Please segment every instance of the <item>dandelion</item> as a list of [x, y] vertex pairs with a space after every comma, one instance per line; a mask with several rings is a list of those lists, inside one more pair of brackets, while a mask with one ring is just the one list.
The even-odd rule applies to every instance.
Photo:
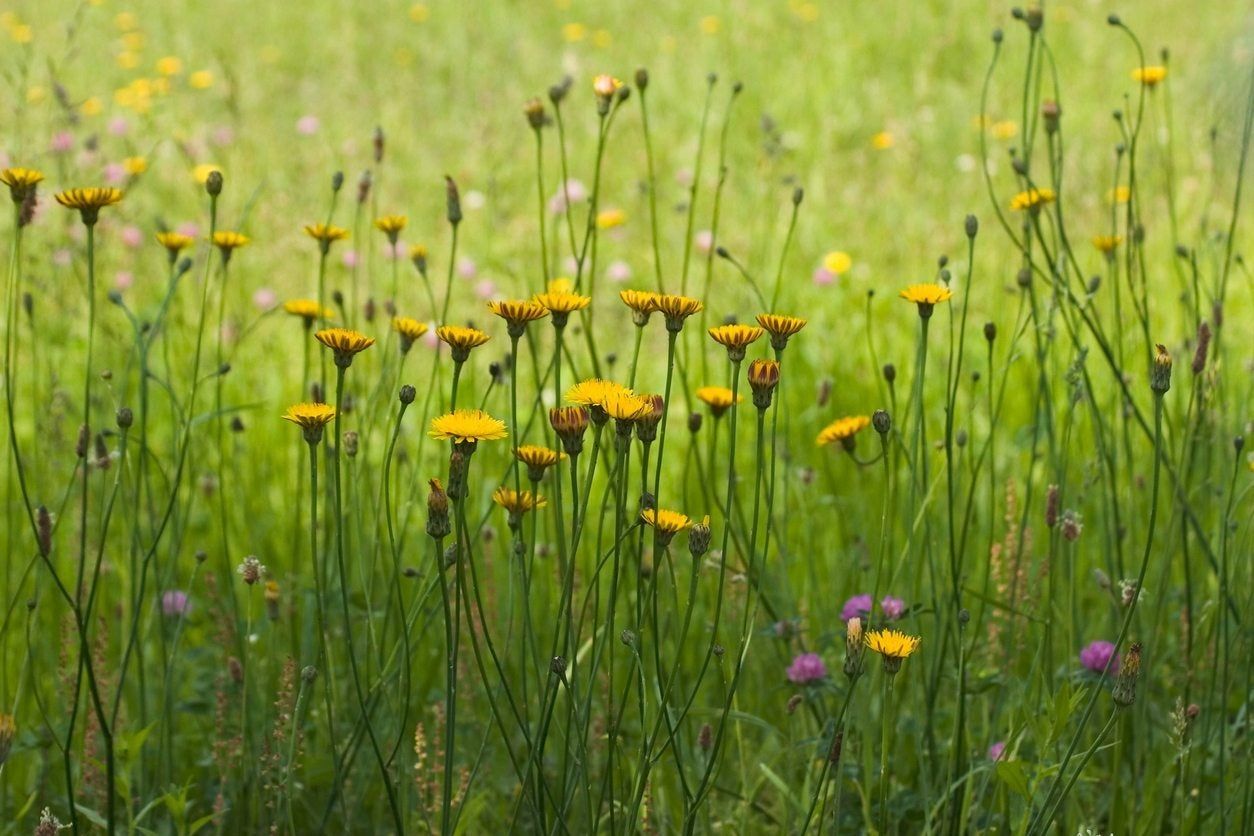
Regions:
[[87, 226], [92, 226], [97, 222], [99, 210], [105, 207], [117, 204], [122, 200], [123, 194], [119, 189], [111, 187], [93, 187], [89, 188], [75, 188], [60, 192], [55, 195], [57, 202], [67, 208], [79, 211], [83, 223]]
[[1165, 79], [1167, 75], [1167, 70], [1166, 66], [1154, 65], [1134, 68], [1131, 72], [1131, 78], [1140, 83], [1147, 88], [1152, 89]]
[[840, 251], [830, 251], [824, 257], [822, 263], [823, 268], [834, 276], [840, 276], [848, 272], [852, 266], [852, 259], [846, 252]]
[[662, 549], [668, 546], [675, 534], [689, 528], [692, 524], [691, 520], [684, 514], [672, 510], [662, 509], [646, 508], [641, 511], [640, 518], [642, 522], [654, 529], [657, 546]]
[[311, 444], [316, 444], [322, 439], [324, 428], [336, 417], [336, 408], [324, 403], [299, 403], [289, 407], [281, 417], [301, 427], [306, 441]]
[[1157, 343], [1149, 376], [1150, 388], [1155, 394], [1160, 396], [1166, 393], [1170, 388], [1172, 367], [1172, 358], [1163, 345]]
[[657, 303], [660, 295], [654, 292], [629, 289], [620, 291], [620, 299], [631, 309], [633, 322], [637, 327], [644, 327], [648, 322], [652, 314], [658, 310]]
[[392, 245], [396, 245], [400, 232], [403, 231], [407, 224], [407, 217], [403, 215], [388, 215], [377, 218], [374, 222], [374, 226], [379, 230], [384, 233]]
[[412, 317], [402, 316], [392, 318], [392, 327], [398, 334], [400, 338], [400, 349], [403, 354], [407, 354], [414, 343], [427, 332], [428, 328], [427, 324]]
[[170, 263], [175, 263], [180, 252], [193, 245], [194, 239], [190, 236], [174, 231], [164, 231], [156, 234], [156, 240], [167, 251]]
[[696, 397], [709, 406], [714, 419], [720, 418], [731, 407], [737, 403], [743, 402], [743, 396], [734, 395], [730, 388], [715, 386], [705, 386], [697, 389], [695, 393]]
[[1098, 235], [1093, 237], [1092, 242], [1095, 248], [1109, 257], [1122, 242], [1124, 238], [1120, 235]]
[[748, 379], [753, 392], [753, 400], [755, 407], [761, 410], [767, 409], [771, 404], [773, 393], [779, 382], [780, 374], [780, 364], [774, 360], [754, 359], [748, 367]]
[[546, 292], [536, 295], [533, 300], [550, 312], [555, 327], [559, 328], [564, 327], [571, 312], [584, 309], [590, 304], [592, 298], [574, 293], [568, 279], [559, 278], [550, 281]]
[[582, 406], [551, 408], [549, 414], [550, 424], [559, 438], [567, 455], [574, 457], [582, 451], [583, 438], [590, 420], [589, 410]]
[[952, 291], [947, 287], [934, 283], [920, 283], [911, 285], [899, 292], [899, 297], [917, 305], [920, 317], [926, 319], [930, 317], [936, 304], [947, 301], [952, 297]]
[[450, 346], [453, 360], [458, 363], [464, 362], [469, 356], [471, 350], [486, 343], [491, 339], [489, 335], [473, 327], [451, 326], [440, 326], [436, 331], [438, 339]]
[[337, 226], [320, 223], [311, 225], [307, 225], [303, 227], [305, 233], [311, 238], [318, 242], [320, 249], [324, 255], [329, 251], [331, 244], [349, 238], [348, 230]]
[[708, 333], [714, 341], [724, 346], [727, 350], [729, 359], [735, 364], [744, 359], [746, 347], [759, 339], [765, 332], [762, 327], [739, 324], [728, 324], [709, 328]]
[[540, 508], [547, 507], [547, 498], [527, 490], [518, 491], [502, 486], [496, 489], [492, 495], [493, 502], [508, 511], [512, 517]]
[[810, 652], [798, 654], [787, 669], [786, 674], [789, 681], [798, 685], [807, 685], [824, 680], [828, 673], [826, 666], [821, 657], [817, 653]]
[[492, 313], [506, 321], [508, 334], [513, 340], [522, 336], [528, 323], [538, 320], [548, 315], [549, 311], [546, 307], [537, 301], [531, 300], [505, 300], [489, 302], [487, 306]]
[[210, 175], [216, 172], [221, 174], [221, 168], [214, 164], [205, 163], [196, 165], [191, 172], [193, 180], [200, 185], [204, 185], [208, 182]]
[[790, 338], [800, 332], [807, 324], [807, 320], [799, 317], [775, 314], [759, 314], [756, 318], [760, 326], [770, 335], [772, 347], [780, 353], [785, 349]]
[[540, 481], [548, 468], [557, 464], [564, 455], [558, 451], [540, 445], [523, 445], [514, 449], [514, 457], [528, 468], [528, 479], [534, 482]]
[[1097, 640], [1090, 643], [1081, 650], [1079, 656], [1080, 665], [1090, 671], [1100, 674], [1104, 673], [1108, 667], [1113, 670], [1118, 668], [1118, 660], [1114, 643], [1103, 640]]
[[920, 639], [892, 629], [883, 629], [868, 633], [865, 640], [868, 647], [881, 655], [885, 672], [891, 675], [896, 673], [900, 668], [901, 662], [916, 651], [920, 643]]
[[633, 394], [632, 390], [616, 382], [597, 378], [592, 378], [576, 384], [569, 388], [565, 394], [565, 400], [578, 405], [603, 409], [606, 402], [611, 396], [628, 396]]
[[355, 355], [375, 344], [375, 340], [351, 329], [341, 328], [330, 328], [318, 331], [314, 334], [316, 339], [334, 352], [335, 362], [338, 368], [345, 369], [350, 366]]
[[600, 406], [610, 418], [615, 419], [621, 425], [630, 423], [652, 412], [652, 403], [645, 398], [625, 390], [612, 392], [603, 399]]
[[1107, 194], [1107, 201], [1112, 204], [1125, 204], [1131, 199], [1131, 189], [1126, 186], [1119, 186], [1111, 190]]
[[214, 231], [212, 238], [212, 244], [218, 248], [224, 264], [228, 263], [235, 250], [246, 246], [251, 242], [248, 237], [236, 231], [226, 230]]
[[623, 82], [609, 74], [600, 74], [593, 79], [593, 90], [596, 96], [598, 112], [601, 116], [605, 116], [608, 112], [610, 104], [614, 97], [623, 86]]
[[861, 670], [861, 663], [863, 654], [864, 638], [862, 619], [854, 614], [846, 620], [846, 650], [843, 671], [851, 680], [857, 677]]
[[862, 415], [842, 417], [832, 422], [822, 429], [816, 439], [817, 446], [825, 446], [838, 441], [846, 451], [852, 451], [855, 446], [855, 437], [857, 433], [869, 426], [871, 422], [869, 417]]
[[36, 188], [37, 184], [44, 179], [44, 175], [37, 170], [28, 168], [16, 167], [0, 169], [0, 183], [8, 186], [13, 202], [20, 205], [24, 203]]
[[1056, 196], [1054, 190], [1047, 188], [1032, 188], [1014, 195], [1010, 203], [1010, 210], [1015, 211], [1022, 211], [1026, 210], [1036, 212], [1043, 206], [1055, 202]]
[[480, 441], [501, 439], [507, 436], [506, 428], [504, 422], [479, 409], [460, 409], [431, 419], [428, 435], [432, 438], [439, 440], [450, 440], [459, 445], [466, 444], [473, 445]]
[[428, 252], [427, 247], [421, 244], [416, 244], [410, 247], [408, 255], [410, 260], [421, 275], [425, 277], [427, 272], [428, 256]]
[[664, 396], [657, 394], [650, 394], [641, 396], [650, 408], [635, 420], [635, 426], [637, 437], [640, 441], [646, 444], [652, 443], [657, 438], [657, 429], [663, 417], [665, 404]]
[[319, 304], [316, 300], [302, 299], [294, 299], [284, 302], [283, 308], [286, 313], [301, 318], [306, 328], [310, 328], [319, 318], [328, 320], [334, 318], [334, 312], [330, 309]]
[[662, 294], [656, 298], [656, 309], [665, 315], [667, 331], [674, 334], [681, 331], [685, 320], [694, 314], [703, 310], [704, 306], [702, 302], [696, 299], [680, 295]]
[[605, 230], [619, 227], [626, 223], [626, 214], [624, 210], [616, 208], [610, 208], [599, 212], [596, 217], [596, 225], [598, 229]]

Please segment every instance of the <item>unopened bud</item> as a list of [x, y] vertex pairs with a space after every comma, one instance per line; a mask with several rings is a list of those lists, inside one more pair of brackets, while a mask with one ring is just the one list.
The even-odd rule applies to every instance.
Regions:
[[220, 195], [223, 188], [223, 176], [219, 170], [214, 170], [208, 173], [205, 183], [205, 188], [208, 195], [215, 198]]

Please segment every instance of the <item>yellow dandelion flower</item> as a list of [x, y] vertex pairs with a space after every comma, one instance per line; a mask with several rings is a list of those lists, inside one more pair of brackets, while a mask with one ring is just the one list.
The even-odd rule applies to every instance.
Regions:
[[284, 302], [283, 308], [286, 313], [301, 318], [307, 328], [319, 319], [329, 320], [334, 318], [334, 312], [329, 308], [321, 306], [316, 300], [304, 299], [294, 299]]
[[428, 330], [427, 324], [415, 318], [406, 316], [397, 316], [392, 319], [392, 327], [398, 334], [400, 338], [400, 348], [403, 353], [408, 353], [415, 341], [424, 335]]
[[1164, 66], [1146, 66], [1133, 69], [1131, 73], [1132, 79], [1142, 84], [1146, 87], [1152, 89], [1165, 79], [1167, 75], [1167, 68]]
[[117, 29], [123, 33], [135, 30], [139, 24], [137, 16], [133, 13], [128, 11], [118, 12], [114, 19], [114, 23]]
[[564, 454], [544, 446], [534, 445], [522, 445], [514, 450], [515, 458], [527, 467], [529, 479], [536, 482], [541, 480], [546, 470], [559, 462]]
[[624, 210], [616, 208], [611, 208], [599, 212], [596, 217], [596, 224], [598, 228], [603, 230], [615, 228], [623, 225], [626, 221], [626, 214]]
[[41, 104], [47, 97], [47, 89], [41, 85], [33, 85], [26, 91], [26, 101], [30, 104], [34, 105]]
[[654, 292], [629, 289], [620, 291], [620, 298], [632, 311], [632, 318], [635, 325], [642, 327], [647, 324], [652, 313], [658, 310], [657, 303], [660, 295]]
[[1018, 126], [1016, 122], [1008, 120], [994, 122], [989, 129], [994, 138], [1002, 140], [1010, 139], [1017, 135], [1018, 131]]
[[563, 25], [561, 30], [563, 39], [569, 43], [576, 43], [586, 38], [587, 30], [584, 24], [577, 22], [570, 22]]
[[205, 185], [208, 180], [210, 175], [214, 172], [221, 174], [221, 167], [215, 164], [206, 163], [197, 165], [193, 168], [191, 173], [194, 181], [201, 185]]
[[387, 215], [377, 218], [374, 222], [374, 226], [386, 235], [392, 243], [395, 243], [400, 232], [403, 231], [407, 224], [407, 216], [401, 215]]
[[1052, 203], [1056, 200], [1055, 191], [1049, 188], [1032, 188], [1014, 195], [1010, 203], [1010, 210], [1015, 211], [1022, 211], [1027, 210], [1038, 211], [1042, 206]]
[[893, 629], [874, 630], [865, 634], [865, 643], [868, 648], [880, 654], [883, 659], [884, 668], [887, 673], [894, 674], [900, 669], [901, 662], [916, 651], [920, 643], [920, 638], [908, 635]]
[[139, 66], [141, 59], [137, 53], [129, 50], [124, 50], [116, 55], [115, 61], [120, 69], [134, 69]]
[[146, 158], [139, 156], [131, 156], [124, 159], [122, 164], [124, 169], [130, 176], [135, 177], [147, 172], [148, 164]]
[[537, 493], [526, 490], [518, 491], [502, 486], [496, 489], [492, 496], [493, 502], [507, 510], [513, 518], [537, 508], [544, 508], [547, 504], [546, 498]]
[[430, 421], [429, 436], [438, 440], [451, 440], [457, 443], [475, 443], [485, 440], [498, 440], [508, 436], [504, 422], [479, 409], [459, 409], [434, 418]]
[[412, 22], [417, 23], [423, 23], [429, 19], [430, 15], [430, 9], [425, 3], [417, 3], [410, 7], [408, 14]]
[[218, 248], [224, 259], [229, 259], [234, 250], [247, 246], [252, 241], [249, 237], [233, 230], [219, 230], [214, 232], [212, 239], [212, 244]]
[[188, 83], [191, 88], [198, 90], [203, 90], [208, 89], [213, 86], [214, 78], [212, 72], [205, 70], [199, 70], [194, 72], [189, 76]]
[[183, 71], [183, 62], [178, 58], [174, 56], [166, 56], [161, 58], [156, 62], [155, 67], [156, 71], [162, 76], [169, 77], [180, 75]]
[[79, 107], [80, 112], [85, 116], [89, 117], [99, 115], [103, 110], [103, 105], [99, 97], [92, 96], [83, 101]]
[[721, 20], [716, 16], [712, 15], [708, 15], [701, 18], [699, 23], [700, 29], [705, 35], [717, 35], [721, 29]]
[[695, 393], [696, 397], [710, 407], [712, 415], [716, 418], [720, 417], [732, 406], [737, 403], [743, 402], [744, 398], [740, 395], [734, 395], [731, 389], [718, 386], [705, 386], [697, 389]]
[[613, 395], [630, 395], [634, 394], [632, 390], [616, 382], [603, 379], [592, 378], [578, 383], [569, 388], [565, 394], [565, 400], [574, 404], [593, 407], [603, 407], [604, 403]]
[[108, 187], [92, 187], [90, 188], [76, 188], [57, 193], [55, 197], [58, 203], [67, 208], [79, 211], [84, 224], [90, 226], [96, 223], [100, 209], [109, 206], [116, 204], [122, 200], [123, 194], [119, 189]]
[[855, 435], [871, 424], [871, 419], [864, 415], [841, 417], [830, 423], [820, 431], [816, 439], [816, 445], [823, 446], [838, 442], [847, 450], [855, 449]]
[[13, 42], [19, 44], [28, 44], [32, 42], [34, 37], [34, 32], [30, 25], [24, 23], [20, 23], [10, 27], [9, 32], [10, 37]]
[[644, 417], [653, 411], [653, 401], [630, 392], [613, 392], [606, 397], [600, 405], [609, 417], [619, 422], [631, 422]]
[[193, 245], [194, 239], [190, 236], [172, 231], [163, 231], [157, 233], [155, 237], [158, 243], [167, 250], [171, 265], [176, 261], [179, 253], [183, 250]]
[[308, 442], [312, 444], [320, 440], [324, 429], [336, 416], [336, 408], [324, 403], [299, 403], [289, 407], [281, 417], [301, 427]]
[[738, 362], [744, 358], [746, 347], [762, 337], [765, 332], [762, 327], [739, 324], [727, 324], [709, 328], [708, 333], [713, 340], [727, 348], [729, 358], [734, 362]]
[[491, 337], [484, 332], [472, 327], [452, 326], [439, 326], [436, 331], [439, 340], [450, 346], [452, 356], [455, 362], [464, 362], [469, 356], [471, 350], [486, 343]]
[[571, 312], [587, 308], [592, 298], [573, 292], [568, 279], [557, 279], [549, 283], [547, 292], [535, 295], [534, 301], [546, 308], [552, 314], [555, 325], [560, 326], [564, 325]]
[[0, 182], [9, 187], [13, 202], [21, 204], [27, 197], [44, 178], [43, 174], [35, 169], [20, 167], [12, 167], [0, 170]]
[[876, 150], [887, 150], [893, 148], [896, 143], [894, 135], [888, 131], [881, 131], [873, 135], [871, 139], [872, 147]]
[[548, 315], [548, 309], [538, 302], [533, 300], [501, 300], [488, 302], [488, 308], [493, 314], [507, 321], [507, 330], [512, 339], [521, 337], [528, 323], [542, 318]]
[[772, 347], [778, 351], [782, 351], [786, 347], [788, 340], [807, 325], [807, 319], [793, 316], [776, 314], [759, 314], [756, 319], [760, 326], [770, 335]]
[[599, 74], [593, 78], [593, 90], [595, 94], [599, 99], [607, 101], [615, 95], [623, 87], [623, 82], [612, 75], [606, 74]]
[[1127, 186], [1118, 186], [1107, 193], [1107, 202], [1114, 204], [1123, 204], [1129, 202], [1131, 195], [1131, 189]]
[[690, 316], [703, 310], [703, 303], [695, 298], [670, 294], [660, 294], [656, 300], [656, 308], [665, 316], [668, 331], [675, 333], [681, 331], [684, 321]]
[[330, 245], [335, 242], [347, 239], [350, 232], [344, 228], [323, 223], [303, 226], [305, 233], [311, 238], [318, 242], [319, 246], [323, 253], [329, 251]]
[[934, 283], [918, 283], [911, 285], [899, 292], [899, 297], [917, 305], [921, 317], [926, 318], [930, 317], [933, 309], [936, 304], [947, 301], [952, 297], [952, 290], [942, 285]]
[[848, 254], [842, 251], [833, 251], [826, 254], [823, 259], [823, 266], [828, 272], [838, 276], [845, 274], [852, 268], [852, 259]]
[[365, 350], [374, 344], [375, 340], [355, 330], [337, 327], [322, 330], [315, 332], [315, 338], [334, 352], [335, 360], [337, 367], [346, 369], [351, 363], [354, 355]]
[[676, 511], [664, 509], [644, 508], [640, 514], [640, 520], [647, 525], [655, 530], [655, 536], [658, 546], [665, 548], [670, 542], [674, 535], [690, 527], [692, 522], [688, 516]]
[[1092, 242], [1095, 248], [1104, 254], [1110, 254], [1122, 243], [1123, 239], [1121, 235], [1098, 235], [1093, 237]]

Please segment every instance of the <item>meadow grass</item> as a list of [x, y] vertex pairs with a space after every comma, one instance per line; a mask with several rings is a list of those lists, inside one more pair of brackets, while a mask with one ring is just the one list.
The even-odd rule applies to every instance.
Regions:
[[1226, 4], [1153, 3], [1115, 16], [1088, 3], [1033, 9], [918, 3], [906, 15], [804, 2], [615, 8], [577, 4], [218, 4], [184, 8], [103, 0], [6, 7], [1, 177], [13, 199], [5, 226], [5, 568], [0, 593], [0, 804], [5, 832], [588, 832], [1249, 833], [1250, 560], [1251, 274], [1243, 258], [1254, 92], [1248, 16]]

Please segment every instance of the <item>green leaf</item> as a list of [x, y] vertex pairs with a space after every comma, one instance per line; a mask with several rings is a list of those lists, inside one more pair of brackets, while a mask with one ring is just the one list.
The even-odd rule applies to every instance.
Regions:
[[995, 772], [999, 779], [1011, 790], [1020, 796], [1026, 799], [1030, 797], [1028, 785], [1021, 761], [998, 761], [995, 768]]

